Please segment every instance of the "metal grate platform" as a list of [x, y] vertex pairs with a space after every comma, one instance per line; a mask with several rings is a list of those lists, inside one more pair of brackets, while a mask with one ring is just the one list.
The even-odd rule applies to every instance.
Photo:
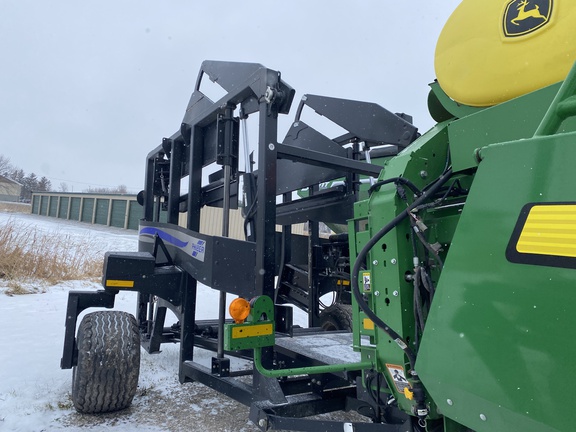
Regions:
[[331, 333], [325, 332], [320, 334], [318, 333], [310, 335], [301, 335], [290, 338], [276, 338], [276, 344], [281, 347], [307, 357], [316, 359], [326, 364], [352, 363], [361, 361], [360, 353], [353, 351], [352, 344], [352, 333]]

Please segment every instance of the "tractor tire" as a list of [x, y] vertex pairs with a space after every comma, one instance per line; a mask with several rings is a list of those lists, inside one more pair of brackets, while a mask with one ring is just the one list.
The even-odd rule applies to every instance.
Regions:
[[77, 412], [90, 414], [117, 411], [127, 408], [131, 403], [136, 392], [138, 383], [140, 363], [140, 338], [138, 326], [134, 317], [126, 312], [114, 311], [100, 311], [87, 314], [83, 319], [79, 327], [77, 338], [78, 355], [77, 364], [73, 369], [72, 390], [72, 401]]
[[324, 309], [320, 315], [319, 322], [321, 328], [327, 331], [333, 331], [337, 330], [352, 331], [352, 311], [351, 306], [338, 303], [336, 303], [325, 309]]

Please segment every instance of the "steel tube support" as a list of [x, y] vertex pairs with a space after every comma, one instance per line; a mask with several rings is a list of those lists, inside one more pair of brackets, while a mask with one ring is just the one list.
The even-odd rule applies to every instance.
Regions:
[[562, 124], [563, 121], [570, 117], [576, 116], [576, 63], [575, 63], [563, 83], [540, 124], [534, 135], [535, 137], [552, 135], [556, 133]]
[[[224, 169], [223, 213], [222, 226], [222, 237], [229, 237], [230, 196], [230, 189], [231, 167], [225, 164]], [[217, 358], [224, 358], [224, 330], [226, 307], [226, 291], [220, 291], [219, 304], [218, 333], [219, 333], [217, 351]]]
[[175, 141], [176, 140], [171, 140], [170, 144], [171, 146], [170, 171], [170, 183], [168, 203], [168, 218], [167, 222], [173, 224], [178, 224], [179, 220], [180, 182], [179, 180], [182, 176], [182, 157], [183, 151], [182, 144]]
[[261, 348], [254, 348], [254, 365], [260, 374], [266, 377], [273, 378], [277, 378], [309, 374], [316, 374], [342, 372], [353, 371], [368, 369], [373, 367], [373, 363], [369, 361], [328, 365], [281, 369], [273, 370], [265, 369], [262, 362]]

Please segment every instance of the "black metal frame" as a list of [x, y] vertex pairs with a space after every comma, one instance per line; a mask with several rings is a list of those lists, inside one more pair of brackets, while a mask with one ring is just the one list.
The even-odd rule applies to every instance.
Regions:
[[[300, 417], [370, 404], [356, 400], [358, 372], [279, 380], [265, 377], [255, 371], [231, 371], [227, 354], [251, 359], [251, 353], [246, 351], [226, 353], [223, 348], [224, 302], [226, 292], [248, 298], [264, 295], [276, 300], [276, 328], [278, 332], [297, 337], [299, 330], [292, 326], [291, 310], [280, 303], [293, 303], [308, 312], [310, 327], [319, 324], [319, 296], [336, 288], [335, 281], [321, 273], [327, 265], [321, 253], [331, 243], [319, 238], [318, 225], [320, 221], [343, 223], [352, 216], [352, 205], [358, 198], [361, 175], [377, 177], [382, 167], [362, 161], [358, 144], [391, 146], [393, 154], [417, 138], [417, 130], [406, 117], [390, 113], [377, 105], [308, 95], [301, 101], [294, 124], [282, 144], [277, 141], [277, 115], [288, 113], [295, 91], [281, 79], [280, 73], [257, 64], [205, 61], [202, 66], [180, 129], [147, 155], [145, 188], [142, 194], [144, 209], [138, 253], [106, 254], [103, 282], [105, 290], [95, 293], [71, 293], [66, 324], [66, 335], [62, 368], [75, 366], [75, 330], [77, 317], [81, 310], [94, 306], [112, 307], [117, 288], [139, 292], [137, 317], [142, 333], [142, 345], [149, 352], [158, 352], [162, 343], [180, 342], [180, 382], [199, 381], [251, 407], [251, 419], [263, 429], [278, 427], [300, 430], [316, 430], [317, 426]], [[229, 212], [238, 205], [240, 175], [256, 183], [256, 195], [252, 199], [255, 210], [248, 221], [253, 234], [245, 242], [228, 238]], [[239, 172], [239, 120], [254, 114], [258, 116], [258, 171], [253, 173]], [[197, 280], [220, 291], [221, 299], [217, 320], [196, 321]], [[329, 139], [304, 123], [300, 117], [305, 105], [347, 129], [349, 133], [336, 139]], [[222, 236], [210, 236], [200, 233], [200, 209], [206, 205], [223, 208]], [[284, 349], [264, 348], [264, 367], [271, 368], [277, 363], [305, 366], [319, 363], [313, 359], [299, 356]], [[222, 86], [227, 94], [215, 103], [201, 92], [202, 80], [206, 77]], [[210, 369], [194, 361], [194, 345], [211, 349], [216, 353]], [[302, 238], [291, 233], [291, 224], [310, 222], [310, 232], [303, 255]], [[316, 184], [345, 177], [345, 185], [319, 192]], [[212, 176], [208, 185], [203, 185], [204, 169], [215, 162], [223, 168]], [[353, 430], [401, 430], [394, 426], [361, 424]], [[167, 309], [173, 310], [179, 320], [178, 325], [164, 328]], [[292, 201], [292, 192], [309, 187], [310, 197]], [[133, 285], [119, 288], [110, 284], [110, 280], [131, 281]], [[180, 211], [187, 211], [186, 227], [178, 227]], [[181, 194], [180, 181], [188, 175], [188, 193]], [[197, 256], [178, 245], [195, 244]], [[252, 385], [235, 377], [252, 373]], [[282, 233], [276, 233], [276, 223], [283, 226]], [[347, 248], [336, 241], [332, 247]], [[335, 380], [339, 381], [337, 389], [331, 388]], [[283, 196], [282, 202], [277, 205], [277, 196]]]

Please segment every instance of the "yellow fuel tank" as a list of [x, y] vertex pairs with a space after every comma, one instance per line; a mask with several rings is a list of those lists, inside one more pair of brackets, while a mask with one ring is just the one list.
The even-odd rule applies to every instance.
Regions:
[[435, 71], [440, 86], [454, 101], [471, 106], [490, 106], [500, 103], [563, 80], [576, 60], [576, 0], [464, 0], [456, 9], [445, 24], [438, 41], [435, 54]]

